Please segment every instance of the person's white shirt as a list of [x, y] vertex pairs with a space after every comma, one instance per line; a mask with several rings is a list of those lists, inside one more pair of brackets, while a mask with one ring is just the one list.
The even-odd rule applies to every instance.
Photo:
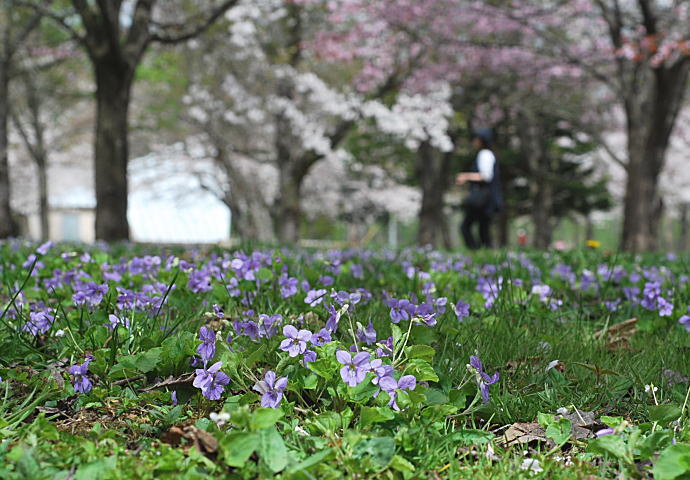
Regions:
[[487, 183], [492, 181], [494, 173], [494, 167], [496, 159], [492, 151], [488, 149], [483, 149], [478, 152], [477, 157], [477, 167], [482, 179]]

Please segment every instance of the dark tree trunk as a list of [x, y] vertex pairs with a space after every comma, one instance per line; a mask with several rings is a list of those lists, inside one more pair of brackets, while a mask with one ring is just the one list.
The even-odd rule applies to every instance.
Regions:
[[97, 115], [95, 135], [95, 150], [96, 232], [96, 238], [108, 241], [129, 240], [129, 227], [127, 217], [128, 191], [127, 173], [128, 155], [128, 114], [131, 88], [134, 71], [128, 66], [106, 58], [95, 62]]
[[418, 218], [419, 226], [417, 240], [418, 246], [431, 245], [435, 247], [444, 246], [449, 249], [449, 235], [444, 235], [444, 231], [447, 230], [445, 214], [443, 210], [444, 206], [444, 196], [450, 184], [452, 154], [438, 151], [428, 142], [423, 142], [417, 150], [416, 161], [416, 173], [422, 192], [422, 203]]
[[300, 234], [300, 226], [302, 213], [300, 200], [302, 183], [304, 177], [295, 171], [288, 165], [282, 165], [279, 174], [279, 193], [273, 208], [273, 217], [276, 234], [279, 241], [285, 243], [295, 243], [299, 240]]
[[38, 165], [39, 203], [39, 211], [41, 234], [41, 239], [46, 242], [50, 237], [49, 213], [48, 196], [47, 190], [48, 186], [47, 179], [47, 167], [44, 160], [42, 164]]
[[624, 250], [635, 252], [653, 250], [657, 248], [657, 235], [661, 211], [663, 204], [658, 191], [659, 177], [663, 169], [671, 135], [687, 88], [688, 76], [690, 69], [690, 58], [683, 58], [670, 67], [663, 67], [645, 72], [642, 91], [633, 90], [625, 100], [628, 142], [628, 153], [627, 176], [621, 244]]
[[10, 183], [9, 170], [8, 147], [8, 129], [9, 107], [8, 101], [9, 87], [9, 72], [7, 63], [0, 59], [0, 238], [6, 238], [18, 234], [17, 229], [11, 213], [10, 202]]
[[688, 247], [689, 233], [689, 216], [690, 204], [684, 203], [680, 206], [679, 225], [679, 230], [678, 246], [677, 248], [679, 252], [683, 252], [687, 251]]
[[545, 144], [546, 137], [543, 126], [539, 122], [539, 120], [528, 113], [523, 112], [521, 115], [519, 132], [522, 152], [527, 161], [530, 183], [529, 187], [532, 206], [531, 216], [534, 228], [533, 247], [543, 249], [548, 248], [551, 243], [553, 228], [552, 220], [553, 204], [553, 187], [551, 173], [554, 169]]

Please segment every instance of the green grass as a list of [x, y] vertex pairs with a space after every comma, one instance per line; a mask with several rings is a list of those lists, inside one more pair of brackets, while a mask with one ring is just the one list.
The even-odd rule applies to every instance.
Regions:
[[[682, 478], [690, 474], [690, 436], [687, 410], [690, 336], [677, 322], [690, 305], [687, 259], [670, 260], [654, 255], [638, 259], [592, 251], [570, 251], [561, 254], [482, 252], [473, 258], [423, 251], [405, 251], [392, 258], [376, 252], [345, 253], [336, 275], [332, 255], [303, 251], [268, 251], [253, 258], [255, 280], [239, 279], [236, 286], [250, 295], [248, 306], [232, 293], [232, 253], [114, 246], [108, 253], [91, 250], [91, 259], [81, 258], [82, 246], [64, 260], [59, 254], [75, 247], [59, 246], [40, 258], [42, 269], [25, 262], [35, 245], [0, 246], [3, 286], [0, 346], [0, 479], [79, 478], [388, 478], [392, 479], [441, 478], [646, 478]], [[304, 302], [305, 292], [283, 299], [278, 281], [284, 266], [289, 275], [316, 288], [327, 274], [335, 278], [328, 291], [368, 289], [372, 300], [341, 311], [340, 325], [330, 344], [311, 347], [318, 356], [308, 369], [279, 349], [282, 326], [274, 337], [254, 340], [238, 334], [232, 323], [247, 317], [259, 322], [259, 314], [281, 314], [285, 323], [319, 331], [329, 317], [323, 305], [309, 306]], [[395, 376], [412, 375], [418, 380], [415, 390], [396, 390], [399, 412], [388, 406], [389, 395], [371, 384], [372, 373], [355, 388], [342, 382], [334, 351], [351, 346], [355, 329], [372, 321], [380, 341], [392, 335], [395, 355], [382, 360], [395, 366]], [[206, 399], [190, 382], [201, 325], [218, 331], [215, 357], [230, 380], [219, 401]], [[423, 298], [427, 281], [433, 281], [432, 297], [447, 297], [446, 312], [436, 314], [437, 325], [392, 324], [382, 291], [396, 298]], [[662, 295], [675, 305], [669, 317], [622, 299], [617, 311], [609, 311], [603, 302], [622, 297], [623, 286], [644, 287], [647, 278], [631, 279], [631, 272], [660, 276]], [[109, 288], [93, 309], [74, 305], [75, 285], [46, 283], [56, 271], [83, 272]], [[269, 369], [290, 380], [278, 409], [260, 409], [260, 395], [251, 388]], [[592, 413], [595, 421], [585, 429], [591, 433], [611, 425], [616, 432], [599, 439], [572, 437], [570, 421], [557, 415], [564, 408], [576, 415]], [[155, 297], [166, 299], [140, 311], [118, 309], [118, 287], [144, 293], [157, 283]], [[515, 422], [533, 424], [539, 420], [547, 433], [527, 444], [506, 446], [504, 435]], [[490, 387], [490, 402], [482, 403], [473, 372], [467, 366], [471, 355], [479, 355], [489, 376], [498, 371], [501, 379]], [[34, 336], [21, 328], [43, 301], [56, 316], [49, 330]], [[95, 356], [88, 369], [93, 388], [89, 393], [75, 393], [68, 367], [83, 363], [86, 354]], [[477, 276], [487, 276], [494, 267], [504, 283], [491, 308], [477, 288]], [[210, 262], [219, 268], [207, 291], [191, 291], [192, 274], [182, 261], [197, 269]], [[595, 272], [601, 264], [627, 271], [619, 281], [596, 275], [597, 288], [580, 289], [584, 270]], [[129, 259], [146, 254], [160, 254], [161, 263], [138, 270]], [[551, 272], [560, 263], [569, 264], [578, 279], [573, 285]], [[471, 315], [459, 322], [451, 306], [460, 299], [471, 305]], [[104, 326], [112, 312], [130, 318], [130, 328]], [[553, 291], [545, 302], [531, 292], [532, 285], [548, 284]], [[630, 318], [639, 319], [623, 336], [606, 333]], [[105, 265], [121, 265], [121, 279], [104, 280]], [[227, 412], [227, 424], [218, 426], [209, 415]], [[538, 473], [520, 467], [531, 459], [539, 462]], [[215, 317], [211, 305], [219, 304], [226, 319]], [[355, 277], [352, 264], [363, 265], [364, 277]], [[563, 304], [554, 310], [548, 305], [556, 299]], [[172, 405], [171, 392], [175, 391], [180, 403]], [[658, 388], [654, 395], [644, 388], [649, 384]], [[419, 274], [405, 274], [412, 265]]]

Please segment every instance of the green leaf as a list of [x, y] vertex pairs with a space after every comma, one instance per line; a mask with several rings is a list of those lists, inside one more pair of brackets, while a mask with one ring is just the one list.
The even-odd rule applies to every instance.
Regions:
[[448, 437], [452, 443], [458, 443], [461, 445], [471, 445], [489, 443], [495, 436], [491, 432], [475, 429], [464, 429], [455, 431]]
[[267, 282], [272, 280], [273, 278], [273, 272], [270, 270], [266, 268], [260, 268], [258, 272], [256, 274], [256, 278], [262, 281], [263, 281]]
[[117, 458], [115, 454], [107, 458], [98, 460], [79, 467], [74, 476], [75, 480], [98, 480], [106, 477], [107, 474], [116, 468]]
[[415, 470], [414, 465], [399, 455], [394, 455], [391, 460], [390, 464], [390, 468], [391, 468], [400, 472], [407, 472], [414, 473]]
[[354, 387], [349, 388], [348, 391], [350, 398], [353, 402], [361, 404], [369, 402], [369, 401], [379, 389], [379, 387], [369, 382], [364, 381]]
[[661, 431], [657, 431], [651, 434], [644, 439], [639, 446], [639, 455], [641, 459], [649, 459], [653, 457], [657, 451], [659, 452], [666, 447], [671, 444], [673, 437], [673, 432], [669, 430], [665, 430]]
[[433, 348], [427, 345], [414, 345], [406, 347], [405, 351], [407, 358], [412, 359], [420, 359], [425, 360], [430, 362], [434, 356], [436, 352]]
[[439, 378], [431, 365], [427, 362], [423, 360], [418, 359], [414, 359], [409, 362], [404, 374], [411, 374], [415, 376], [418, 382], [421, 381], [429, 381], [438, 382]]
[[313, 373], [327, 380], [333, 379], [334, 368], [333, 363], [329, 358], [323, 358], [309, 363], [309, 367]]
[[228, 432], [219, 442], [219, 447], [223, 455], [223, 459], [227, 465], [235, 467], [242, 467], [254, 451], [259, 441], [259, 434], [252, 432]]
[[275, 427], [261, 429], [258, 453], [267, 466], [275, 473], [282, 471], [287, 466], [288, 460], [288, 455], [286, 447], [282, 438]]
[[559, 420], [552, 423], [547, 426], [546, 431], [546, 435], [554, 441], [558, 445], [565, 443], [569, 439], [571, 435], [572, 428], [572, 424], [570, 420], [566, 418], [560, 418]]
[[628, 455], [627, 448], [624, 440], [619, 435], [611, 434], [610, 435], [606, 435], [591, 441], [588, 446], [588, 450], [600, 454], [607, 454], [619, 459], [625, 461]]
[[655, 405], [649, 407], [649, 417], [650, 421], [665, 424], [676, 419], [680, 418], [681, 414], [681, 410], [679, 406], [668, 404], [664, 405]]
[[467, 401], [467, 395], [463, 391], [454, 389], [449, 392], [449, 402], [453, 405], [459, 408], [465, 408]]
[[377, 438], [373, 438], [361, 441], [356, 444], [353, 450], [353, 458], [360, 459], [369, 456], [375, 464], [379, 466], [380, 469], [383, 469], [389, 465], [395, 453], [395, 442], [393, 438], [387, 437], [381, 437]]
[[258, 408], [253, 414], [250, 424], [251, 429], [255, 430], [259, 430], [274, 426], [279, 419], [283, 416], [283, 410], [271, 408]]
[[311, 374], [305, 378], [301, 387], [307, 390], [313, 390], [317, 388], [318, 381], [318, 377], [313, 374]]
[[147, 373], [153, 371], [160, 361], [162, 352], [162, 347], [157, 347], [135, 355], [120, 356], [118, 364], [112, 369], [115, 371], [126, 369], [135, 370], [143, 373]]
[[365, 427], [374, 423], [381, 422], [393, 419], [395, 416], [393, 412], [390, 408], [386, 407], [369, 407], [365, 406], [361, 408], [360, 415], [360, 426]]
[[287, 473], [293, 473], [306, 471], [312, 467], [332, 458], [334, 455], [334, 450], [331, 448], [329, 448], [316, 453], [297, 464], [288, 469]]
[[245, 363], [248, 368], [252, 367], [258, 362], [262, 359], [267, 349], [266, 344], [262, 344], [251, 353], [246, 359]]
[[675, 445], [672, 445], [663, 450], [654, 464], [653, 471], [655, 480], [672, 480], [684, 476], [690, 472], [690, 444], [680, 443]]

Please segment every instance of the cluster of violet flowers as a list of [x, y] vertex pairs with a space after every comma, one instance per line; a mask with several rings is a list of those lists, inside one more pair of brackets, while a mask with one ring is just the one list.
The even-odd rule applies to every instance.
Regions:
[[378, 386], [380, 391], [384, 391], [390, 396], [389, 406], [396, 410], [400, 410], [396, 402], [396, 393], [401, 390], [414, 390], [416, 387], [416, 378], [412, 375], [406, 375], [397, 380], [394, 378], [394, 369], [392, 365], [384, 365], [380, 358], [371, 359], [371, 354], [368, 352], [359, 352], [352, 356], [353, 353], [339, 349], [336, 353], [336, 358], [339, 363], [343, 365], [340, 370], [340, 374], [343, 381], [350, 387], [355, 387], [365, 380], [367, 373], [373, 373], [372, 383]]
[[200, 338], [202, 342], [196, 350], [204, 364], [203, 368], [196, 369], [196, 375], [193, 382], [193, 386], [200, 389], [204, 397], [210, 400], [219, 400], [224, 390], [225, 386], [229, 384], [229, 379], [228, 375], [221, 371], [222, 363], [220, 360], [207, 368], [207, 364], [212, 360], [215, 355], [216, 349], [215, 340], [215, 331], [203, 325], [200, 330]]

